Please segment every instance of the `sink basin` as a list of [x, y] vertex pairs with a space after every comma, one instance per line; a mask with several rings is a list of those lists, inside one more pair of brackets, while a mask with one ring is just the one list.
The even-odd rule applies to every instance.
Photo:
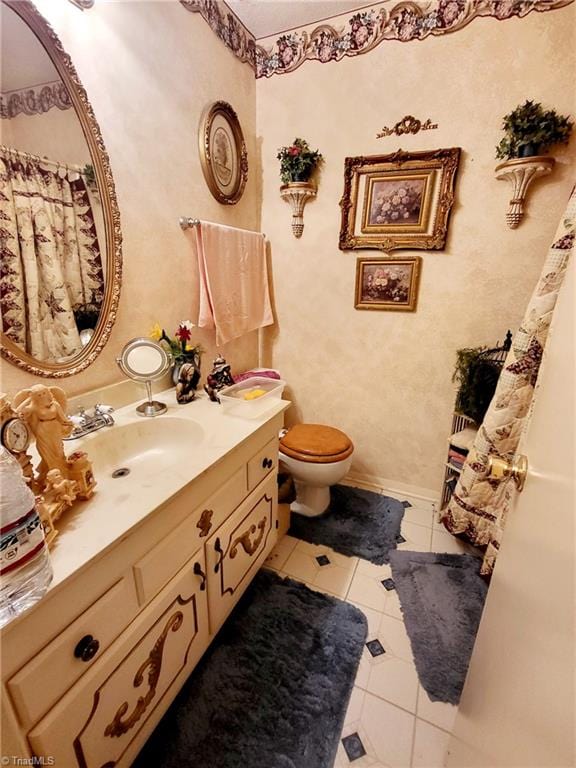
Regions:
[[[81, 449], [86, 451], [93, 465], [96, 479], [103, 478], [123, 469], [148, 475], [155, 474], [184, 461], [192, 449], [201, 445], [205, 437], [204, 429], [193, 420], [165, 417], [160, 417], [156, 419], [116, 425], [102, 429], [83, 438], [75, 444], [68, 443], [76, 450]], [[129, 474], [125, 472], [117, 476]]]

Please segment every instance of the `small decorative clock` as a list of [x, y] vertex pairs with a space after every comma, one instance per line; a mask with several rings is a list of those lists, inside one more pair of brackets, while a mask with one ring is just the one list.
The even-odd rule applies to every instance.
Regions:
[[35, 491], [34, 474], [30, 457], [27, 451], [32, 436], [29, 427], [18, 415], [12, 407], [9, 398], [3, 393], [0, 397], [0, 443], [17, 459], [26, 480]]
[[30, 444], [31, 436], [30, 430], [24, 421], [18, 417], [15, 416], [7, 419], [2, 425], [1, 430], [1, 442], [4, 447], [13, 454], [17, 454], [24, 453]]

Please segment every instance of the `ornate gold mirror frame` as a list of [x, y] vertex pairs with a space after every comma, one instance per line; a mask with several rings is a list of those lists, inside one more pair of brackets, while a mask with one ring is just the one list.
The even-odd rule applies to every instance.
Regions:
[[89, 149], [101, 198], [105, 233], [106, 286], [99, 319], [95, 332], [90, 341], [77, 355], [62, 363], [44, 363], [27, 354], [2, 332], [0, 354], [7, 360], [34, 375], [51, 378], [63, 378], [77, 374], [92, 364], [105, 346], [116, 318], [120, 293], [122, 269], [120, 216], [109, 159], [93, 110], [70, 57], [65, 51], [54, 30], [29, 0], [0, 0], [3, 4], [13, 10], [32, 30], [46, 51], [67, 88]]

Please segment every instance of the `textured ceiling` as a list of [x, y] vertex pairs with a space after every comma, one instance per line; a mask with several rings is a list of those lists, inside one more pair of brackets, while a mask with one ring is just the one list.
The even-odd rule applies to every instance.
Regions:
[[270, 36], [293, 28], [315, 23], [354, 9], [366, 7], [369, 3], [349, 0], [225, 0], [228, 5], [252, 34], [258, 39]]

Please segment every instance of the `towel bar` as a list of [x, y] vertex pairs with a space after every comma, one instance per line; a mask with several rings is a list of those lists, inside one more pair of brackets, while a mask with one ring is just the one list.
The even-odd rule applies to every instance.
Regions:
[[[179, 224], [182, 230], [186, 230], [200, 224], [200, 220], [196, 218], [186, 217], [179, 217]], [[236, 229], [240, 231], [251, 232], [257, 234], [261, 234], [265, 237], [267, 236], [263, 233], [250, 230], [245, 230], [240, 228], [232, 227], [227, 225], [217, 224], [220, 226], [230, 229]]]

